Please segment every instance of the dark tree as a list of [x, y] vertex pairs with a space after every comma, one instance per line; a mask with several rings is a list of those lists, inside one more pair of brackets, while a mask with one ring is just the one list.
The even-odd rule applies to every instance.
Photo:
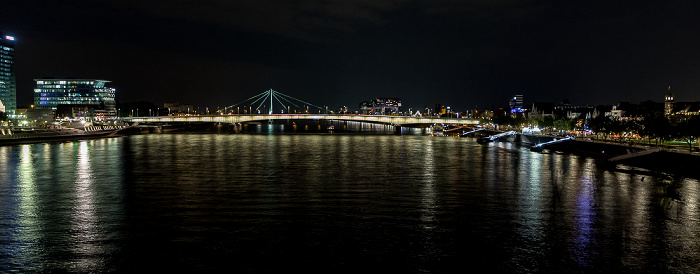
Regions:
[[677, 139], [683, 140], [687, 143], [689, 147], [689, 151], [692, 152], [692, 146], [694, 142], [700, 134], [700, 118], [693, 117], [691, 118], [687, 118], [682, 120], [675, 125], [671, 135]]

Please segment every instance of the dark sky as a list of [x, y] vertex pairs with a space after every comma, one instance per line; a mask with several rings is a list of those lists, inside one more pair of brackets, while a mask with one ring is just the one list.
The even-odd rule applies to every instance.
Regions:
[[344, 105], [356, 110], [358, 102], [378, 97], [400, 97], [407, 107], [432, 106], [440, 102], [459, 110], [505, 105], [514, 94], [524, 94], [526, 102], [558, 102], [567, 97], [573, 104], [613, 104], [623, 101], [636, 103], [646, 100], [662, 101], [669, 81], [678, 101], [700, 101], [700, 1], [620, 1], [408, 0], [285, 1], [177, 0], [162, 1], [132, 0], [97, 1], [93, 0], [45, 1], [15, 0], [3, 2], [0, 11], [0, 29], [15, 34], [18, 96], [18, 105], [32, 104], [33, 78], [51, 77], [93, 78], [111, 80], [120, 102], [151, 101], [158, 104], [177, 101], [212, 108], [236, 103], [270, 88], [331, 109]]

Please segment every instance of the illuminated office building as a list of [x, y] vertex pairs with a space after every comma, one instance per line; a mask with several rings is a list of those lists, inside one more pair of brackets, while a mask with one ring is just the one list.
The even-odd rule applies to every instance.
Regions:
[[51, 109], [55, 110], [60, 106], [71, 105], [77, 107], [88, 107], [93, 110], [96, 116], [116, 116], [115, 88], [106, 87], [105, 84], [111, 82], [106, 80], [84, 79], [34, 79], [35, 83], [34, 96], [34, 104], [36, 109]]
[[17, 107], [16, 102], [16, 84], [15, 79], [14, 44], [15, 38], [13, 35], [0, 31], [0, 100], [5, 107], [5, 112], [10, 115], [15, 115]]
[[511, 101], [510, 99], [509, 106], [511, 110], [511, 113], [521, 113], [525, 112], [524, 105], [523, 95], [515, 95]]
[[390, 114], [395, 113], [399, 111], [402, 105], [401, 99], [397, 98], [377, 98], [373, 100], [365, 101], [361, 102], [359, 106], [363, 113], [368, 114]]

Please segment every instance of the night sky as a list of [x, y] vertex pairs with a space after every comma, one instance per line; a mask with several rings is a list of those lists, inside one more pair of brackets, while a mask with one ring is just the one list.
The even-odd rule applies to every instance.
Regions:
[[406, 107], [420, 108], [440, 103], [461, 110], [505, 106], [513, 94], [524, 94], [526, 102], [559, 102], [566, 97], [574, 105], [615, 104], [622, 101], [636, 103], [646, 100], [661, 102], [670, 82], [678, 101], [700, 101], [700, 1], [638, 1], [392, 0], [298, 1], [171, 0], [167, 1], [130, 0], [99, 1], [91, 0], [54, 1], [12, 0], [2, 2], [0, 12], [0, 30], [15, 34], [18, 104], [26, 106], [32, 103], [33, 78], [92, 78], [110, 80], [120, 102], [150, 101], [155, 103], [178, 102], [213, 108], [233, 104], [270, 88], [331, 109], [344, 105], [357, 110], [359, 102], [379, 97], [399, 97]]

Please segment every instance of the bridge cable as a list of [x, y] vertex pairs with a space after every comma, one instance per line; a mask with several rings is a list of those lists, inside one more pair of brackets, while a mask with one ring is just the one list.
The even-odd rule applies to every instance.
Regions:
[[299, 108], [299, 106], [285, 98], [281, 96], [277, 97], [275, 94], [275, 98], [278, 98], [278, 102], [279, 101], [279, 97], [280, 98], [286, 102], [287, 102], [292, 105], [293, 105], [297, 108]]
[[279, 95], [290, 98], [292, 99], [303, 103], [317, 108], [322, 110], [325, 108], [320, 107], [304, 101], [293, 97], [282, 93], [278, 93]]
[[225, 109], [230, 108], [241, 105], [242, 104], [253, 99], [255, 99], [253, 103], [253, 105], [255, 101], [256, 102], [266, 94], [268, 93], [267, 91], [253, 96], [238, 103], [230, 105], [230, 106], [223, 108]]
[[277, 102], [281, 104], [284, 110], [285, 102], [295, 106], [297, 108], [301, 107], [293, 102], [301, 103], [316, 108], [320, 110], [324, 110], [324, 108], [315, 105], [307, 102], [271, 89], [268, 90], [250, 97], [247, 99], [235, 104], [230, 105], [218, 111], [224, 111], [250, 101], [251, 109], [255, 104], [259, 104], [258, 105], [255, 110], [260, 110], [260, 107], [269, 99], [272, 107], [273, 98], [277, 100]]
[[[282, 113], [284, 110], [284, 105], [285, 105], [274, 93], [273, 96], [280, 104], [280, 106], [281, 104], [283, 109]], [[298, 106], [290, 102], [293, 105], [297, 108], [299, 108]]]

